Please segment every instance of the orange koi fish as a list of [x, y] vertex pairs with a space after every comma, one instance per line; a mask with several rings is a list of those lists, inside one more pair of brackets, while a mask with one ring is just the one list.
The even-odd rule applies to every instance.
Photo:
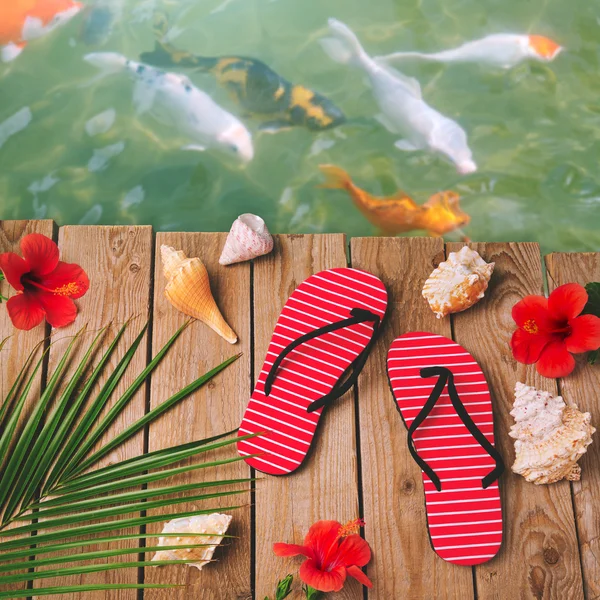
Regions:
[[18, 56], [29, 41], [43, 36], [69, 20], [82, 9], [83, 4], [75, 0], [0, 0], [0, 61], [9, 62]]
[[439, 237], [466, 225], [470, 222], [470, 217], [460, 209], [458, 194], [450, 191], [446, 191], [433, 195], [424, 205], [417, 205], [412, 199], [401, 190], [391, 197], [383, 198], [375, 197], [355, 185], [347, 172], [340, 168], [332, 165], [320, 165], [320, 170], [326, 175], [326, 182], [319, 187], [330, 189], [343, 189], [349, 194], [356, 206], [369, 221], [388, 235], [394, 235], [415, 230], [425, 230], [430, 236]]

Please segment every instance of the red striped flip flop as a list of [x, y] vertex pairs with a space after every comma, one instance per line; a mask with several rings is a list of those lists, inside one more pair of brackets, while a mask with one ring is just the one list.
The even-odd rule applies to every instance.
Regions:
[[388, 355], [388, 375], [397, 406], [409, 431], [408, 442], [409, 450], [423, 472], [428, 529], [433, 548], [440, 557], [449, 562], [462, 565], [474, 565], [486, 562], [496, 555], [502, 543], [502, 516], [498, 480], [504, 469], [503, 461], [494, 446], [492, 403], [486, 379], [477, 362], [463, 347], [448, 338], [431, 333], [413, 332], [399, 337], [393, 342]]
[[[238, 451], [253, 468], [274, 475], [286, 475], [298, 469], [309, 451], [323, 408], [352, 388], [365, 363], [387, 308], [387, 292], [382, 282], [372, 274], [352, 268], [337, 268], [320, 272], [308, 278], [297, 287], [286, 303], [277, 322], [264, 365], [240, 426], [238, 437], [264, 432], [262, 436], [238, 441]], [[342, 382], [345, 372], [349, 376]]]

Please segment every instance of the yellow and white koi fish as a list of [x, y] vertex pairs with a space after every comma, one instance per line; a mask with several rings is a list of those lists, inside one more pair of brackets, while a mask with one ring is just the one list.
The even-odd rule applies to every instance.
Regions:
[[434, 53], [408, 52], [399, 52], [375, 58], [386, 63], [397, 62], [407, 59], [417, 59], [429, 61], [449, 63], [478, 63], [489, 67], [508, 69], [513, 67], [526, 60], [531, 59], [543, 62], [552, 62], [559, 54], [563, 48], [552, 40], [546, 37], [535, 35], [493, 34], [478, 40], [468, 42], [456, 48]]
[[392, 133], [400, 134], [403, 138], [395, 143], [398, 149], [406, 151], [427, 150], [444, 155], [454, 163], [459, 173], [464, 174], [475, 172], [477, 168], [467, 141], [467, 135], [458, 123], [443, 115], [426, 103], [422, 97], [419, 83], [397, 71], [372, 59], [362, 47], [357, 37], [348, 26], [335, 19], [329, 19], [329, 27], [333, 37], [321, 40], [322, 46], [332, 59], [340, 63], [352, 65], [362, 69], [368, 76], [374, 96], [381, 111], [378, 119]]
[[128, 72], [135, 81], [134, 100], [138, 114], [149, 112], [160, 122], [166, 124], [192, 140], [192, 144], [182, 147], [186, 150], [204, 151], [209, 148], [215, 148], [233, 155], [246, 163], [252, 160], [254, 153], [251, 134], [241, 121], [214, 102], [210, 96], [193, 85], [187, 76], [162, 71], [146, 65], [132, 61], [117, 53], [102, 52], [85, 55], [85, 60], [102, 70], [105, 75], [121, 72]]

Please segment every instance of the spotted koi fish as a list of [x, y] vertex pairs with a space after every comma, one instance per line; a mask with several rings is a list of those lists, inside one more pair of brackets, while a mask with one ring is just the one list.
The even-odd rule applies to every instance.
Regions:
[[382, 198], [375, 197], [364, 190], [355, 185], [347, 172], [340, 168], [332, 165], [320, 165], [320, 169], [326, 177], [326, 182], [319, 187], [330, 189], [343, 189], [349, 194], [355, 205], [366, 218], [388, 236], [415, 230], [425, 230], [431, 236], [438, 237], [456, 230], [470, 222], [470, 217], [460, 209], [458, 194], [450, 191], [446, 191], [433, 195], [424, 205], [417, 205], [414, 200], [402, 191], [390, 197]]
[[166, 42], [157, 42], [154, 51], [141, 54], [141, 62], [165, 68], [180, 67], [213, 73], [218, 82], [245, 111], [252, 115], [268, 119], [259, 128], [264, 131], [275, 132], [294, 126], [302, 126], [312, 131], [321, 131], [337, 127], [346, 121], [345, 115], [333, 102], [324, 96], [304, 86], [293, 84], [282, 77], [260, 60], [240, 56], [206, 57], [179, 50]]

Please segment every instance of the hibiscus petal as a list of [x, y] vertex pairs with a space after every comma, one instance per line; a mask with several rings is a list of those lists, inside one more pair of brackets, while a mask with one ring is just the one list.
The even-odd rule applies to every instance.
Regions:
[[26, 330], [30, 330], [40, 324], [44, 318], [44, 311], [36, 295], [24, 293], [16, 295], [10, 298], [6, 305], [9, 316], [13, 324], [17, 329]]
[[86, 274], [82, 268], [75, 264], [70, 264], [60, 261], [55, 270], [48, 274], [42, 279], [41, 283], [44, 287], [61, 295], [68, 296], [75, 299], [82, 297], [89, 290], [89, 280]]
[[274, 543], [273, 550], [276, 555], [280, 557], [291, 557], [301, 555], [305, 556], [308, 558], [313, 558], [313, 554], [311, 549], [304, 546], [292, 544], [280, 543]]
[[353, 565], [364, 566], [370, 561], [371, 555], [371, 551], [367, 542], [360, 535], [354, 534], [343, 539], [338, 550], [333, 562], [334, 566], [342, 565], [347, 567]]
[[321, 564], [327, 562], [329, 554], [337, 549], [337, 541], [340, 530], [342, 527], [341, 523], [335, 521], [323, 520], [317, 522], [311, 526], [304, 540], [304, 545], [312, 549], [315, 553], [315, 557]]
[[347, 573], [351, 576], [357, 580], [362, 584], [369, 588], [373, 588], [373, 585], [369, 578], [363, 573], [363, 571], [356, 566], [351, 566], [347, 568]]
[[578, 284], [570, 283], [558, 287], [551, 293], [548, 299], [548, 308], [551, 316], [554, 320], [561, 321], [567, 321], [573, 319], [581, 314], [588, 300], [588, 295], [584, 287]]
[[555, 378], [564, 377], [570, 374], [573, 370], [575, 366], [575, 361], [573, 357], [568, 351], [564, 341], [554, 341], [546, 346], [536, 364], [536, 368], [539, 374], [548, 378]]
[[572, 353], [579, 353], [597, 350], [600, 346], [600, 318], [593, 315], [584, 315], [574, 319], [569, 322], [571, 333], [565, 341], [567, 350]]
[[57, 328], [64, 327], [72, 323], [75, 319], [77, 315], [77, 309], [73, 301], [69, 298], [65, 296], [61, 296], [47, 293], [41, 293], [38, 297], [43, 308], [46, 313], [46, 320], [52, 327]]
[[31, 272], [38, 276], [42, 276], [51, 272], [57, 267], [59, 260], [59, 249], [55, 242], [46, 236], [41, 234], [34, 233], [25, 236], [21, 241], [20, 245], [23, 256], [29, 263], [31, 268]]
[[21, 281], [21, 277], [30, 270], [29, 264], [25, 260], [14, 253], [5, 253], [0, 255], [0, 268], [9, 284], [17, 291], [23, 291], [24, 287]]
[[511, 348], [515, 359], [520, 363], [529, 364], [535, 363], [539, 358], [546, 345], [552, 341], [552, 336], [545, 334], [531, 334], [521, 329], [517, 329], [514, 333], [511, 340]]
[[324, 571], [319, 568], [314, 560], [308, 558], [301, 566], [299, 572], [300, 579], [309, 586], [321, 592], [336, 592], [342, 589], [346, 579], [346, 569], [342, 566], [329, 571]]
[[535, 324], [540, 331], [546, 331], [553, 328], [548, 311], [548, 299], [542, 296], [530, 295], [524, 298], [515, 305], [512, 310], [512, 316], [517, 326], [521, 328]]

